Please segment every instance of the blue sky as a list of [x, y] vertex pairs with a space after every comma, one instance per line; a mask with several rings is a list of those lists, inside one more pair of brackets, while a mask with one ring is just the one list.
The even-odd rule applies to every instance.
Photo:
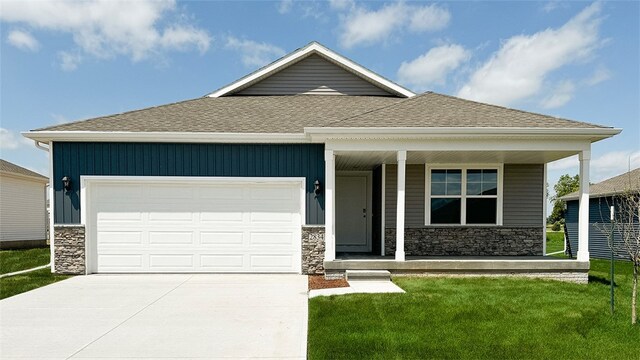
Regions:
[[[90, 1], [86, 2], [44, 1], [31, 2], [2, 0], [0, 7], [0, 157], [42, 173], [47, 173], [47, 155], [20, 136], [19, 132], [59, 123], [110, 114], [202, 96], [309, 42], [315, 40], [382, 75], [418, 92], [429, 90], [555, 116], [624, 128], [620, 135], [593, 145], [591, 178], [596, 182], [604, 179], [640, 165], [640, 6], [639, 2], [544, 2], [441, 2], [265, 1], [261, 2], [187, 1]], [[549, 184], [553, 184], [562, 173], [577, 173], [577, 158], [570, 158], [549, 164]]]

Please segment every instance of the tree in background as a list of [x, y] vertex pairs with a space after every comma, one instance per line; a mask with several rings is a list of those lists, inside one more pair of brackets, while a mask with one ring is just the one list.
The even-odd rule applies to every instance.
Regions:
[[549, 199], [554, 202], [552, 212], [548, 219], [548, 223], [555, 224], [564, 221], [564, 206], [563, 201], [559, 200], [559, 198], [566, 195], [579, 190], [579, 175], [571, 176], [568, 174], [564, 174], [559, 178], [558, 182], [554, 185], [555, 195]]
[[[628, 189], [622, 194], [614, 196], [611, 205], [615, 205], [614, 218], [615, 221], [611, 224], [603, 223], [596, 223], [595, 225], [608, 239], [609, 246], [615, 254], [629, 259], [632, 263], [633, 267], [632, 289], [631, 322], [634, 326], [637, 322], [637, 308], [638, 286], [638, 279], [640, 271], [640, 183]], [[618, 242], [613, 240], [618, 238]]]

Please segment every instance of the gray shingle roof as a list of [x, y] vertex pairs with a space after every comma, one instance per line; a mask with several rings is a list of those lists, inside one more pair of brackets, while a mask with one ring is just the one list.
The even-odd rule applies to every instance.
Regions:
[[48, 178], [40, 174], [27, 169], [7, 161], [0, 159], [0, 172], [9, 173], [39, 178], [46, 180], [48, 180]]
[[539, 128], [605, 128], [601, 126], [475, 102], [436, 93], [428, 92], [408, 99], [392, 97], [362, 96], [321, 96], [315, 95], [206, 97], [108, 116], [43, 128], [33, 131], [168, 132], [258, 133], [303, 133], [305, 127], [494, 127]]
[[427, 92], [420, 95], [401, 101], [389, 106], [328, 124], [327, 127], [495, 127], [550, 128], [604, 128], [603, 126], [570, 120], [477, 102], [431, 92]]
[[33, 131], [103, 131], [108, 132], [117, 131], [140, 132], [212, 132], [235, 133], [303, 133], [304, 127], [320, 127], [330, 122], [349, 117], [392, 104], [403, 99], [392, 97], [296, 95], [292, 96], [252, 96], [206, 97], [119, 114], [38, 129]]
[[[620, 194], [630, 190], [640, 191], [640, 168], [639, 168], [608, 179], [596, 184], [591, 184], [589, 188], [590, 197], [592, 198], [618, 194]], [[573, 192], [562, 197], [559, 199], [564, 201], [571, 200], [576, 200], [579, 196], [579, 192]]]

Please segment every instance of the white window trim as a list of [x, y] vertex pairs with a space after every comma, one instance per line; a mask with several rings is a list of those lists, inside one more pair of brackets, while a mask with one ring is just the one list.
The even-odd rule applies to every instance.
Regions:
[[[503, 185], [504, 163], [491, 164], [425, 164], [425, 225], [457, 227], [463, 226], [468, 227], [499, 226], [503, 226]], [[485, 198], [488, 196], [467, 196], [466, 191], [466, 174], [468, 169], [493, 169], [497, 170], [497, 185], [496, 224], [466, 224], [466, 198]], [[461, 196], [434, 196], [438, 198], [447, 197], [464, 199], [461, 202], [461, 224], [431, 224], [431, 215], [430, 211], [431, 195], [431, 170], [462, 170]]]

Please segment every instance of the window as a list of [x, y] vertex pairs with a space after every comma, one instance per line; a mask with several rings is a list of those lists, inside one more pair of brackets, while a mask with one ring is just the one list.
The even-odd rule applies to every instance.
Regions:
[[501, 167], [481, 167], [467, 166], [469, 167], [445, 168], [427, 168], [427, 207], [426, 212], [427, 224], [440, 225], [501, 225]]

